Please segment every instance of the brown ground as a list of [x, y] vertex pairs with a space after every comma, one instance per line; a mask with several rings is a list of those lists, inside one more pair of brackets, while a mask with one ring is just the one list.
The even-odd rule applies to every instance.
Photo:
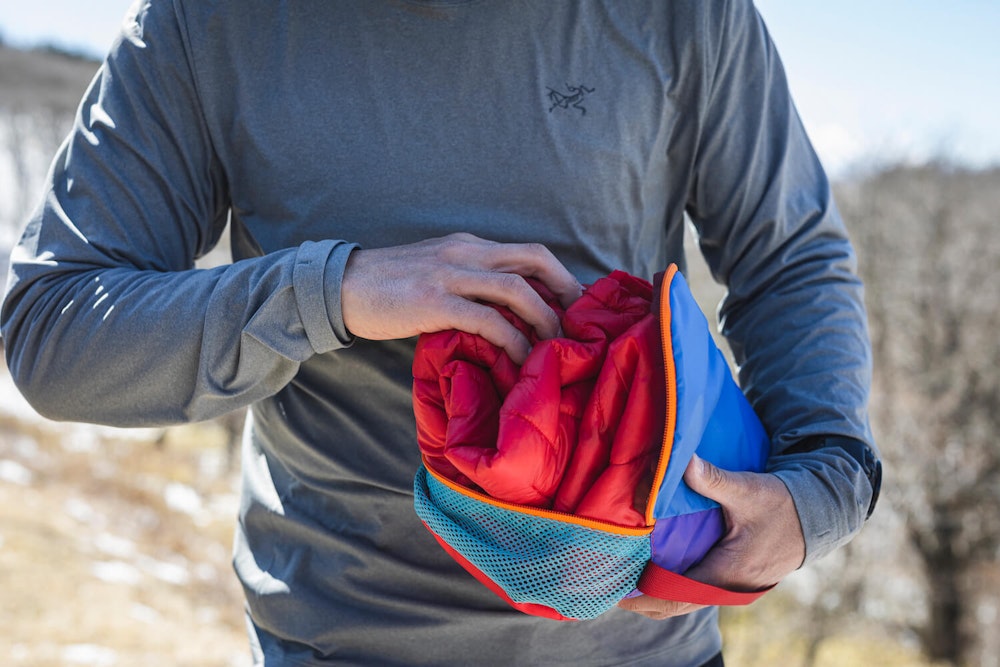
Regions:
[[162, 446], [155, 445], [156, 431], [122, 432], [75, 425], [61, 425], [11, 414], [11, 395], [3, 391], [0, 400], [0, 478], [0, 654], [3, 665], [146, 665], [232, 666], [249, 664], [242, 618], [242, 598], [230, 564], [231, 536], [238, 502], [236, 478], [223, 466], [224, 432], [214, 425], [197, 425], [169, 431]]

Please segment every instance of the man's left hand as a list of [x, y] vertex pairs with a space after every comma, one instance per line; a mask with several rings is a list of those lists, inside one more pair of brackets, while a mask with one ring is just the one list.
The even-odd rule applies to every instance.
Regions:
[[[723, 470], [695, 456], [687, 467], [684, 478], [692, 490], [719, 503], [725, 516], [726, 533], [699, 563], [684, 573], [687, 577], [730, 590], [747, 591], [759, 590], [775, 584], [801, 565], [805, 555], [805, 542], [792, 497], [779, 478], [768, 473], [735, 472]], [[704, 606], [660, 599], [644, 595], [621, 601], [618, 606], [654, 619], [662, 619], [689, 613]]]

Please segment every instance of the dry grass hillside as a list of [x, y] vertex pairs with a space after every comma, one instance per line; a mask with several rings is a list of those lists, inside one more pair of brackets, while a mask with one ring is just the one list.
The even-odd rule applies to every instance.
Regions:
[[4, 665], [164, 665], [235, 666], [249, 663], [241, 617], [240, 594], [228, 563], [232, 529], [237, 506], [236, 479], [221, 470], [223, 434], [206, 424], [171, 433], [167, 442], [157, 448], [147, 433], [121, 433], [91, 427], [55, 425], [4, 412], [0, 414], [0, 598], [0, 654]]

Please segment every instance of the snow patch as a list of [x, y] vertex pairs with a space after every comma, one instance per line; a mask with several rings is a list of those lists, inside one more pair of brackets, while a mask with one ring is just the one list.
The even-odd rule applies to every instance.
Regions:
[[27, 486], [31, 485], [34, 476], [31, 470], [19, 463], [8, 459], [0, 460], [0, 482], [4, 482], [21, 486]]
[[190, 581], [190, 576], [187, 566], [154, 559], [147, 557], [142, 557], [137, 561], [140, 568], [149, 575], [162, 581], [171, 584], [179, 586], [187, 585]]
[[194, 489], [187, 485], [175, 482], [166, 485], [164, 492], [164, 498], [167, 505], [170, 509], [192, 516], [197, 516], [202, 510], [203, 503], [201, 497]]
[[117, 664], [117, 654], [114, 650], [104, 647], [92, 644], [73, 644], [65, 647], [61, 654], [61, 658], [65, 663], [87, 665], [94, 667], [103, 667]]
[[142, 580], [142, 574], [135, 566], [123, 561], [98, 561], [91, 564], [91, 572], [94, 577], [106, 583], [113, 584], [129, 585], [130, 586], [136, 585]]
[[109, 556], [121, 559], [132, 558], [137, 552], [137, 548], [135, 543], [130, 540], [105, 532], [100, 534], [95, 538], [93, 543], [96, 549]]

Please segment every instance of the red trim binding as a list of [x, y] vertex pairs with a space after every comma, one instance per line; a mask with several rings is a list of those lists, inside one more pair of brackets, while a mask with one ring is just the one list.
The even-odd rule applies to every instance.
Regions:
[[643, 594], [662, 599], [711, 606], [736, 606], [749, 604], [773, 588], [774, 586], [751, 592], [732, 591], [694, 580], [668, 570], [650, 562], [645, 568], [636, 587]]

